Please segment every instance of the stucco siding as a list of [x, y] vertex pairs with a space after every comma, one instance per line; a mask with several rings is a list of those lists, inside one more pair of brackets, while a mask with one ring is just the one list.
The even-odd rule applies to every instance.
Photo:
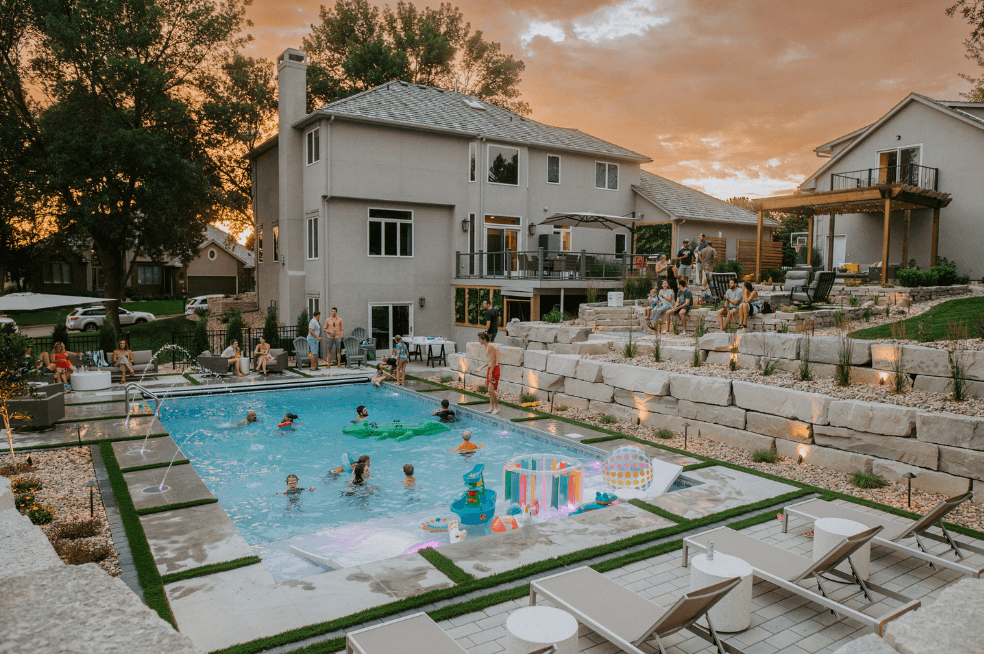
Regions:
[[[277, 148], [275, 147], [253, 159], [253, 180], [254, 202], [253, 207], [256, 230], [262, 230], [264, 253], [262, 262], [257, 256], [256, 271], [258, 300], [261, 307], [268, 307], [271, 301], [279, 301], [279, 283], [280, 265], [273, 262], [272, 257], [273, 231], [272, 226], [278, 221], [279, 203], [279, 162]], [[280, 316], [282, 322], [290, 323], [293, 316]]]

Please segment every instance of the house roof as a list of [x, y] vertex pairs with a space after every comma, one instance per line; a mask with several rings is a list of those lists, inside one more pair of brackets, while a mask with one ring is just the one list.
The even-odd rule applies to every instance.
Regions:
[[[649, 157], [574, 129], [547, 125], [481, 100], [477, 97], [439, 88], [398, 81], [392, 81], [352, 96], [337, 100], [316, 110], [292, 126], [299, 129], [322, 116], [465, 136], [471, 138], [483, 137], [489, 140], [563, 151], [580, 152], [644, 163], [652, 161]], [[254, 156], [271, 147], [275, 141], [272, 138], [249, 153]]]
[[821, 145], [815, 148], [814, 151], [818, 156], [829, 156], [834, 146], [846, 141], [854, 139], [870, 127], [870, 125], [868, 125], [859, 129]]
[[[646, 171], [641, 171], [640, 184], [631, 186], [634, 191], [663, 210], [674, 219], [757, 225], [757, 213], [707, 195], [694, 189]], [[762, 223], [769, 227], [779, 226], [778, 222], [766, 216]]]
[[[209, 224], [206, 231], [206, 238], [199, 248], [199, 252], [211, 244], [215, 244], [243, 263], [246, 268], [250, 268], [254, 267], [254, 252], [236, 242], [232, 235], [218, 228], [213, 225]], [[184, 265], [179, 258], [174, 258], [167, 264], [170, 266], [180, 267]]]

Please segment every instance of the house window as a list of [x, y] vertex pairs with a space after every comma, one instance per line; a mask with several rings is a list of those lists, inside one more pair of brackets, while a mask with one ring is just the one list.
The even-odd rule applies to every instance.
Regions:
[[460, 326], [477, 327], [485, 328], [483, 301], [488, 300], [498, 309], [500, 317], [504, 315], [504, 301], [499, 288], [483, 287], [471, 287], [455, 286], [455, 323]]
[[272, 260], [275, 262], [279, 260], [278, 253], [279, 255], [279, 226], [273, 226], [273, 243]]
[[627, 234], [615, 234], [615, 246], [614, 248], [615, 254], [621, 254], [626, 252]]
[[256, 242], [257, 246], [257, 258], [258, 262], [263, 262], [263, 230], [259, 229], [257, 233], [257, 238]]
[[207, 255], [209, 260], [214, 261], [217, 257], [217, 253], [215, 249], [211, 247], [208, 251]]
[[477, 182], [477, 144], [472, 142], [469, 146], [469, 182]]
[[555, 227], [552, 232], [560, 236], [560, 249], [563, 251], [571, 251], [571, 241], [572, 231], [570, 227]]
[[93, 269], [93, 291], [102, 291], [105, 286], [105, 279], [104, 272], [101, 266], [94, 266]]
[[138, 284], [147, 285], [159, 285], [163, 283], [163, 270], [161, 266], [157, 265], [137, 265]]
[[72, 283], [72, 270], [70, 265], [66, 262], [59, 262], [48, 262], [43, 265], [43, 282], [51, 284], [68, 284]]
[[917, 145], [879, 152], [879, 172], [878, 183], [882, 184], [889, 183], [901, 183], [920, 187], [920, 174], [921, 146]]
[[307, 166], [320, 161], [320, 129], [316, 128], [306, 133], [306, 140]]
[[561, 160], [560, 156], [548, 155], [547, 160], [547, 182], [553, 184], [560, 184], [561, 164]]
[[318, 230], [318, 216], [307, 218], [307, 260], [317, 259], [319, 255], [318, 241], [319, 237]]
[[488, 183], [519, 186], [519, 149], [501, 146], [489, 145], [488, 150]]
[[618, 165], [610, 163], [596, 162], [596, 171], [595, 188], [613, 190], [618, 190]]
[[368, 232], [368, 256], [401, 257], [413, 257], [413, 213], [409, 211], [382, 209], [369, 209]]
[[313, 318], [315, 313], [320, 312], [320, 296], [309, 296], [307, 299], [308, 309], [308, 313], [309, 319]]

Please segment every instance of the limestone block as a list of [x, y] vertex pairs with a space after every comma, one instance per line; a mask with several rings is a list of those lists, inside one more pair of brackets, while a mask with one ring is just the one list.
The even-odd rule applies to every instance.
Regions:
[[804, 463], [818, 467], [845, 473], [851, 473], [859, 471], [870, 472], [873, 460], [869, 457], [854, 453], [846, 452], [815, 445], [799, 444], [795, 442], [780, 439], [776, 441], [777, 452], [782, 456], [796, 460], [802, 447], [805, 451]]
[[609, 341], [590, 341], [586, 342], [580, 342], [572, 344], [573, 352], [580, 355], [602, 355], [607, 354], [610, 350], [610, 346]]
[[591, 329], [587, 327], [568, 327], [557, 329], [557, 342], [567, 344], [587, 341], [588, 337], [591, 333]]
[[460, 371], [464, 369], [461, 364], [461, 360], [465, 358], [463, 355], [459, 354], [452, 353], [447, 355], [448, 367], [452, 370]]
[[559, 375], [566, 377], [575, 377], [578, 363], [581, 359], [575, 355], [555, 354], [550, 355], [547, 363], [546, 372]]
[[912, 479], [912, 488], [929, 492], [937, 493], [947, 496], [957, 495], [967, 492], [970, 487], [970, 479], [955, 476], [942, 472], [928, 470], [899, 462], [880, 459], [874, 459], [871, 471], [892, 482], [905, 482], [903, 475], [909, 472], [915, 474], [917, 478]]
[[[852, 366], [850, 369], [850, 376], [851, 384], [881, 385], [881, 376], [887, 372], [871, 368]], [[892, 373], [886, 373], [889, 375], [885, 382], [887, 384], [892, 384]], [[836, 366], [833, 367], [836, 371]]]
[[[819, 363], [834, 364], [839, 363], [840, 337], [814, 337], [810, 339], [809, 360]], [[859, 366], [866, 365], [871, 362], [871, 346], [869, 342], [860, 340], [853, 340], [851, 360], [852, 365]]]
[[528, 341], [526, 345], [526, 352], [535, 351], [546, 351], [547, 348], [546, 344], [532, 341]]
[[762, 332], [751, 332], [743, 335], [739, 342], [739, 353], [755, 356], [767, 356], [771, 358], [798, 359], [800, 336], [793, 334], [789, 334]]
[[587, 411], [589, 407], [589, 400], [565, 394], [566, 393], [557, 393], [553, 395], [553, 402], [555, 407], [562, 406], [566, 406], [570, 408]]
[[498, 345], [509, 346], [513, 347], [524, 348], [526, 342], [522, 338], [500, 335], [497, 336], [495, 343]]
[[849, 428], [857, 431], [903, 437], [911, 437], [915, 431], [917, 410], [896, 405], [848, 400], [831, 401], [828, 411], [828, 421], [831, 426]]
[[484, 362], [462, 356], [459, 360], [459, 368], [462, 372], [471, 373], [476, 373], [486, 365]]
[[575, 375], [578, 379], [594, 383], [599, 383], [603, 382], [603, 368], [606, 362], [588, 359], [579, 359], [578, 361]]
[[827, 424], [827, 414], [831, 398], [823, 395], [761, 384], [736, 381], [732, 383], [735, 404], [746, 409], [780, 416], [814, 424]]
[[663, 371], [634, 365], [608, 363], [603, 366], [602, 373], [605, 384], [614, 387], [622, 388], [628, 390], [639, 391], [653, 395], [667, 395], [670, 391], [670, 373]]
[[[705, 359], [705, 363], [724, 366], [729, 366], [731, 356], [731, 352], [707, 351]], [[760, 358], [758, 357], [739, 353], [736, 356], [736, 361], [739, 368], [746, 369], [758, 369], [760, 364]]]
[[520, 367], [512, 366], [500, 366], [500, 382], [504, 382], [514, 384], [524, 384], [524, 379], [525, 369]]
[[812, 426], [809, 424], [772, 415], [748, 411], [746, 417], [745, 430], [752, 432], [776, 438], [803, 443], [813, 443], [813, 437]]
[[556, 354], [571, 355], [576, 354], [573, 345], [569, 344], [553, 343], [555, 344], [546, 344], [547, 349]]
[[557, 343], [557, 331], [555, 327], [535, 326], [530, 329], [530, 330], [526, 338], [529, 340], [544, 343]]
[[814, 441], [819, 445], [876, 457], [898, 461], [933, 470], [938, 469], [939, 449], [936, 445], [915, 440], [862, 432], [841, 427], [834, 427], [827, 425], [814, 426]]
[[[948, 355], [945, 350], [923, 346], [905, 345], [903, 349], [903, 368], [906, 372], [914, 374], [924, 374], [936, 376], [946, 376], [949, 372], [949, 362]], [[875, 344], [871, 346], [872, 356], [872, 368], [880, 370], [892, 370], [896, 352], [895, 346], [889, 345], [879, 345]]]
[[916, 433], [918, 440], [928, 442], [974, 450], [984, 451], [984, 418], [974, 417], [942, 412], [919, 412], [916, 417]]
[[533, 395], [544, 405], [549, 402], [550, 398], [554, 395], [554, 393], [526, 386], [521, 386], [521, 394]]
[[944, 446], [939, 446], [939, 470], [945, 472], [963, 477], [968, 477], [979, 480], [984, 480], [984, 452], [963, 449]]
[[614, 394], [614, 388], [605, 384], [592, 383], [568, 377], [564, 383], [563, 392], [570, 395], [596, 401], [605, 402], [612, 402]]
[[[811, 371], [813, 378], [826, 377], [833, 377], [835, 366], [828, 364], [811, 363]], [[787, 360], [783, 359], [780, 364], [780, 369], [795, 375], [799, 377], [801, 360]]]
[[522, 339], [526, 339], [532, 326], [530, 323], [518, 322], [508, 322], [505, 328], [508, 335], [512, 337], [516, 337]]
[[33, 525], [28, 517], [21, 515], [15, 508], [0, 512], [0, 586], [4, 578], [29, 572], [35, 572], [55, 566], [64, 566], [47, 537], [38, 526]]
[[682, 399], [709, 404], [724, 406], [731, 404], [731, 380], [715, 377], [691, 375], [673, 374], [670, 378], [670, 394], [678, 399]]
[[984, 579], [960, 579], [942, 590], [937, 600], [928, 604], [924, 602], [919, 610], [907, 613], [887, 625], [884, 641], [895, 648], [901, 654], [954, 654], [961, 653], [974, 654], [984, 649], [984, 621], [980, 620], [984, 612]]
[[747, 431], [716, 424], [704, 422], [691, 423], [691, 433], [695, 427], [699, 435], [714, 441], [751, 452], [762, 450], [771, 450], [775, 445], [775, 439]]
[[721, 406], [680, 399], [677, 406], [679, 415], [684, 418], [717, 424], [739, 429], [745, 429], [746, 421], [746, 413], [744, 409], [732, 406]]
[[[732, 335], [724, 332], [717, 332], [703, 335], [699, 340], [697, 345], [703, 350], [719, 352], [730, 352], [732, 345]], [[737, 344], [741, 339], [741, 334], [734, 334], [734, 342]]]
[[486, 377], [469, 374], [465, 374], [464, 384], [472, 386], [482, 386], [486, 385], [487, 381]]
[[[670, 346], [664, 345], [661, 349], [661, 359], [665, 361], [670, 361], [691, 364], [693, 360], [693, 356], [694, 348], [687, 346]], [[701, 350], [701, 358], [704, 359], [705, 353]]]
[[524, 384], [529, 387], [552, 392], [563, 391], [565, 387], [564, 377], [548, 373], [535, 370], [526, 369], [524, 375]]
[[483, 361], [483, 362], [488, 360], [488, 356], [487, 347], [478, 342], [468, 342], [465, 347], [465, 352], [468, 358]]
[[547, 351], [543, 350], [526, 350], [524, 357], [524, 366], [529, 369], [533, 370], [542, 371], [546, 370], [548, 358], [551, 354]]
[[630, 391], [619, 388], [615, 388], [614, 395], [615, 402], [631, 408], [670, 415], [678, 415], [678, 401], [675, 397], [653, 395], [636, 391]]
[[650, 342], [633, 342], [636, 347], [636, 359], [652, 359], [654, 352], [654, 345]]
[[612, 416], [621, 421], [627, 422], [631, 424], [638, 424], [642, 418], [646, 416], [648, 412], [643, 410], [635, 409], [620, 404], [594, 401], [589, 401], [589, 412], [595, 414]]
[[498, 352], [498, 360], [500, 365], [504, 365], [523, 366], [524, 351], [522, 348], [507, 346], [502, 346], [496, 343], [496, 348]]
[[524, 390], [524, 386], [520, 383], [504, 382], [500, 380], [497, 392], [500, 394], [505, 393], [517, 395], [521, 394]]
[[836, 650], [833, 654], [899, 654], [896, 650], [885, 642], [886, 641], [874, 634], [868, 634], [857, 639], [853, 640]]
[[[640, 424], [656, 431], [663, 429], [668, 429], [676, 433], [683, 434], [683, 423], [688, 421], [677, 416], [670, 415], [653, 412], [649, 412], [644, 415], [640, 415]], [[697, 432], [692, 430], [689, 434], [693, 435]], [[697, 423], [689, 421], [692, 425]]]
[[965, 369], [965, 375], [968, 380], [973, 380], [984, 381], [984, 352], [978, 351], [963, 351], [960, 355], [960, 361]]

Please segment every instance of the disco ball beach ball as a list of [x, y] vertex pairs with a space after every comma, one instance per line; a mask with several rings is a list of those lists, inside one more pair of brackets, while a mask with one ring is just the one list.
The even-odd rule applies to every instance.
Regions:
[[650, 459], [639, 447], [632, 445], [626, 445], [612, 450], [602, 463], [602, 472], [606, 485], [613, 490], [628, 489], [646, 490], [653, 481], [653, 469]]

